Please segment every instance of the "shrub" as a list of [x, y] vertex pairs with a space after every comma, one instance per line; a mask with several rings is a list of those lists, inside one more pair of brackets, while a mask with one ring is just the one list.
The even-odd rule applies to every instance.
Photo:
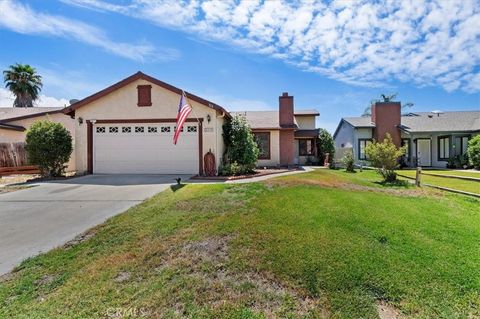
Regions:
[[345, 153], [345, 154], [342, 158], [342, 162], [345, 166], [346, 171], [349, 172], [355, 172], [354, 165], [354, 160], [353, 151], [349, 151]]
[[471, 165], [473, 165], [476, 169], [480, 169], [480, 135], [477, 135], [471, 139], [468, 143], [467, 153]]
[[383, 142], [378, 142], [374, 141], [366, 146], [365, 151], [366, 154], [373, 167], [377, 168], [377, 172], [383, 177], [384, 182], [394, 182], [396, 179], [396, 174], [395, 170], [399, 165], [399, 158], [404, 155], [406, 150], [406, 146], [398, 148], [393, 142], [391, 136], [387, 133], [385, 138]]
[[26, 146], [27, 156], [30, 163], [39, 167], [42, 175], [46, 177], [50, 177], [61, 176], [64, 172], [68, 161], [73, 150], [72, 143], [72, 138], [68, 130], [63, 125], [49, 121], [37, 121], [31, 125], [26, 135]]
[[[236, 115], [223, 126], [223, 136], [226, 147], [226, 150], [224, 158], [224, 169], [230, 166], [230, 170], [238, 173], [236, 174], [247, 174], [253, 172], [259, 155], [259, 150], [253, 134], [244, 116], [240, 115]], [[232, 165], [234, 165], [234, 169], [232, 170]], [[237, 164], [240, 168], [236, 168]]]
[[455, 169], [456, 168], [467, 168], [469, 165], [469, 161], [467, 153], [460, 155], [456, 155], [452, 157], [450, 157], [447, 161], [447, 168]]
[[320, 164], [323, 165], [327, 153], [329, 153], [329, 163], [332, 164], [333, 162], [335, 151], [334, 141], [331, 134], [325, 129], [323, 129], [323, 128], [319, 130], [319, 136], [317, 142], [318, 155]]

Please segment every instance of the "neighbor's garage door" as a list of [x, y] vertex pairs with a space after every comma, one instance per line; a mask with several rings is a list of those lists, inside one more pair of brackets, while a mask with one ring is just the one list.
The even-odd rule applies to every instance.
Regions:
[[93, 128], [93, 173], [116, 174], [198, 174], [199, 165], [197, 124], [186, 122], [177, 144], [173, 146], [174, 123], [146, 124], [96, 124]]

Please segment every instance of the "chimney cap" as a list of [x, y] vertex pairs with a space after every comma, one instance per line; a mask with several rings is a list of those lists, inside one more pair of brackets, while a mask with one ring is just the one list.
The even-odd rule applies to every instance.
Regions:
[[284, 97], [288, 97], [288, 95], [289, 97], [288, 92], [283, 92], [282, 95]]

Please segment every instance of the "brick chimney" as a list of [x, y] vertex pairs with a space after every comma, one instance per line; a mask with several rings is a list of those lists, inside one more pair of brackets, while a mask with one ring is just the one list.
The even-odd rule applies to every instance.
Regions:
[[280, 164], [283, 166], [287, 166], [294, 165], [294, 155], [295, 150], [294, 139], [294, 130], [295, 126], [294, 119], [294, 100], [293, 96], [289, 96], [287, 92], [284, 92], [279, 98], [279, 123], [281, 128], [280, 133]]
[[294, 127], [294, 98], [293, 96], [289, 96], [287, 92], [284, 92], [279, 98], [279, 123], [281, 127]]
[[400, 130], [398, 127], [401, 123], [401, 102], [377, 102], [372, 105], [371, 114], [371, 121], [375, 124], [375, 128], [373, 134], [374, 139], [378, 141], [383, 141], [387, 132], [390, 134], [395, 145], [400, 147], [401, 143], [401, 137]]

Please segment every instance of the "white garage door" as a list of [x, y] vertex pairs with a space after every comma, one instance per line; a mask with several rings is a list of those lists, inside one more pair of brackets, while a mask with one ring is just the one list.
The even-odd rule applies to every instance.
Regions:
[[93, 173], [108, 174], [194, 174], [198, 173], [199, 164], [198, 160], [198, 127], [196, 123], [186, 122], [177, 144], [173, 146], [173, 136], [175, 123], [134, 124], [96, 124], [93, 128]]

